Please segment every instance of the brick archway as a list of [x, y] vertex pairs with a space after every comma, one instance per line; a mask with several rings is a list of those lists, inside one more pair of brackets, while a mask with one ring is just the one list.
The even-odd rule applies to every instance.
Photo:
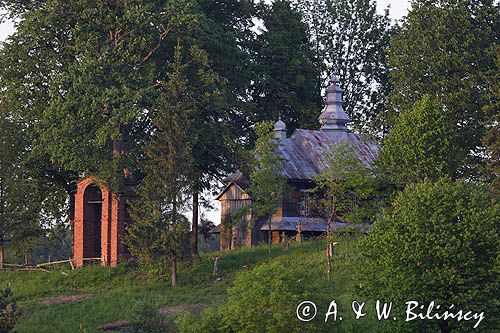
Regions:
[[73, 255], [76, 267], [80, 267], [84, 265], [84, 259], [89, 258], [101, 258], [102, 263], [108, 266], [116, 266], [123, 252], [123, 247], [121, 244], [121, 239], [124, 233], [125, 217], [125, 204], [119, 195], [112, 193], [106, 183], [95, 177], [88, 177], [78, 183], [75, 199], [74, 239]]
[[101, 189], [95, 184], [91, 184], [85, 188], [83, 196], [83, 258], [101, 258], [102, 254], [102, 246], [101, 242], [102, 228], [102, 207], [103, 201]]

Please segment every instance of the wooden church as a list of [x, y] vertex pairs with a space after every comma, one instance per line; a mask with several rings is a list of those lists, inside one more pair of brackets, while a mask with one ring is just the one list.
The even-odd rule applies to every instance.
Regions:
[[[323, 234], [326, 230], [326, 219], [314, 212], [310, 204], [310, 192], [314, 187], [313, 176], [326, 170], [327, 164], [326, 153], [342, 141], [349, 144], [353, 149], [357, 157], [365, 166], [370, 167], [378, 156], [379, 147], [363, 135], [350, 132], [346, 125], [350, 119], [343, 109], [342, 94], [338, 77], [335, 73], [330, 80], [330, 84], [326, 91], [326, 104], [319, 118], [320, 130], [314, 130], [296, 129], [290, 137], [286, 137], [286, 124], [280, 119], [275, 123], [274, 128], [275, 139], [279, 141], [279, 147], [277, 152], [282, 158], [282, 172], [293, 190], [290, 199], [281, 201], [276, 208], [276, 212], [271, 219], [271, 232], [272, 242], [277, 243], [295, 236], [300, 228], [301, 236], [305, 237]], [[248, 229], [252, 218], [251, 210], [236, 223], [232, 220], [235, 212], [251, 205], [252, 199], [247, 191], [251, 184], [242, 172], [237, 171], [224, 179], [226, 186], [216, 198], [221, 203], [221, 224], [212, 230], [211, 233], [220, 234], [220, 250], [225, 250], [243, 246], [250, 246], [268, 242], [269, 224], [266, 219], [259, 220]], [[337, 220], [332, 228], [341, 227], [346, 224]]]
[[[346, 126], [349, 119], [342, 106], [342, 93], [337, 75], [333, 75], [328, 88], [325, 108], [319, 118], [321, 129], [317, 131], [311, 130], [297, 129], [290, 137], [286, 138], [286, 124], [280, 119], [274, 125], [275, 139], [279, 141], [278, 153], [282, 158], [283, 175], [287, 177], [293, 191], [291, 198], [279, 203], [276, 212], [272, 217], [271, 232], [272, 241], [277, 243], [295, 236], [299, 229], [303, 237], [319, 235], [326, 231], [326, 220], [319, 215], [314, 213], [310, 206], [310, 192], [314, 187], [313, 176], [325, 170], [327, 164], [325, 153], [333, 147], [343, 141], [351, 145], [359, 160], [367, 166], [371, 166], [377, 156], [379, 150], [378, 146], [361, 135], [350, 132]], [[75, 198], [74, 237], [73, 256], [76, 266], [82, 266], [89, 260], [99, 260], [104, 266], [114, 266], [128, 255], [122, 243], [126, 225], [131, 222], [126, 203], [137, 198], [133, 190], [137, 184], [125, 169], [125, 185], [121, 193], [113, 193], [107, 185], [96, 177], [88, 177], [79, 182]], [[257, 221], [249, 228], [252, 219], [251, 210], [236, 223], [232, 223], [233, 213], [251, 205], [252, 199], [247, 192], [251, 184], [239, 170], [224, 179], [226, 186], [216, 198], [221, 204], [221, 224], [210, 232], [220, 235], [220, 246], [222, 250], [268, 242], [269, 226], [265, 219]], [[114, 153], [121, 154], [120, 142], [115, 142]], [[344, 225], [340, 222], [335, 222], [334, 228]]]

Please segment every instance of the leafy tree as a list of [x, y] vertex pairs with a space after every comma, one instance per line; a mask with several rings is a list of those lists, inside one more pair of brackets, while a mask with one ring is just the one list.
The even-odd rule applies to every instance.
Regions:
[[[486, 129], [486, 133], [483, 139], [483, 143], [487, 150], [487, 165], [483, 173], [485, 177], [492, 185], [495, 194], [500, 195], [500, 134], [500, 112], [498, 112], [500, 108], [500, 87], [496, 83], [500, 82], [500, 71], [496, 70], [492, 70], [495, 72], [489, 77], [489, 83], [493, 88], [491, 92], [490, 102], [482, 108], [486, 113], [488, 125]], [[500, 45], [495, 45], [496, 55], [496, 68], [500, 67]]]
[[319, 199], [316, 203], [327, 218], [327, 268], [328, 280], [331, 280], [331, 260], [329, 247], [331, 246], [331, 227], [332, 223], [342, 220], [355, 223], [366, 219], [365, 214], [360, 214], [360, 208], [366, 209], [370, 205], [368, 217], [373, 218], [375, 214], [373, 210], [376, 187], [375, 180], [369, 169], [357, 158], [354, 151], [350, 145], [342, 141], [326, 153], [327, 163], [326, 171], [317, 175], [314, 179], [316, 186], [315, 191]]
[[[191, 186], [194, 204], [200, 192], [212, 185], [213, 179], [229, 168], [231, 153], [241, 133], [243, 115], [241, 111], [249, 80], [249, 71], [246, 41], [251, 27], [252, 1], [217, 0], [183, 1], [114, 1], [90, 5], [88, 1], [71, 1], [31, 2], [13, 0], [1, 2], [0, 8], [7, 10], [8, 16], [17, 22], [18, 29], [3, 47], [1, 75], [7, 94], [8, 108], [16, 112], [27, 128], [27, 135], [32, 146], [30, 157], [42, 177], [64, 187], [70, 197], [69, 216], [73, 215], [75, 184], [81, 176], [92, 174], [107, 180], [115, 191], [122, 185], [124, 167], [134, 172], [140, 169], [144, 156], [142, 149], [153, 128], [151, 112], [158, 99], [160, 82], [165, 79], [162, 70], [172, 58], [177, 38], [181, 37], [183, 45], [188, 48], [196, 46], [206, 50], [213, 68], [220, 74], [219, 93], [197, 105], [190, 140], [199, 148], [193, 151]], [[189, 80], [196, 81], [196, 73], [187, 73]], [[193, 234], [197, 237], [195, 220]]]
[[[137, 191], [140, 199], [131, 204], [131, 211], [134, 222], [127, 228], [128, 234], [125, 241], [131, 253], [141, 261], [150, 261], [160, 256], [165, 258], [170, 257], [172, 273], [172, 286], [176, 285], [176, 259], [181, 253], [183, 237], [188, 233], [188, 226], [187, 219], [180, 213], [186, 208], [186, 191], [190, 185], [193, 159], [191, 153], [194, 148], [189, 140], [195, 107], [196, 90], [191, 87], [186, 75], [199, 60], [202, 65], [206, 65], [206, 55], [199, 49], [190, 49], [189, 59], [193, 61], [186, 61], [179, 43], [176, 49], [174, 59], [169, 67], [168, 80], [161, 82], [161, 91], [160, 96], [152, 114], [152, 122], [155, 127], [152, 137], [145, 147], [146, 160], [143, 170], [146, 176]], [[209, 85], [212, 79], [209, 74], [202, 74], [200, 80]]]
[[307, 34], [307, 27], [301, 20], [301, 13], [292, 9], [288, 0], [279, 0], [269, 5], [261, 4], [260, 16], [264, 25], [257, 37], [255, 43], [255, 66], [256, 76], [252, 88], [252, 100], [256, 105], [256, 113], [253, 121], [274, 120], [281, 114], [289, 126], [290, 132], [297, 128], [315, 128], [319, 125], [317, 120], [322, 102], [317, 78], [321, 75]]
[[272, 132], [273, 124], [269, 122], [258, 123], [255, 129], [257, 137], [254, 153], [254, 163], [253, 170], [250, 176], [251, 185], [249, 192], [252, 198], [251, 210], [253, 219], [267, 218], [269, 227], [268, 234], [269, 252], [271, 251], [272, 241], [271, 221], [272, 215], [276, 213], [278, 205], [283, 198], [287, 197], [290, 190], [286, 177], [282, 175], [282, 169], [281, 158], [276, 152], [279, 144], [274, 137]]
[[386, 176], [401, 186], [411, 182], [417, 182], [427, 178], [436, 180], [445, 175], [456, 176], [459, 160], [458, 148], [453, 139], [453, 127], [446, 121], [442, 106], [436, 100], [432, 100], [429, 96], [425, 96], [411, 108], [402, 112], [391, 132], [386, 138], [384, 142], [380, 160], [386, 171]]
[[[73, 221], [76, 184], [80, 177], [93, 174], [109, 182], [113, 190], [118, 190], [122, 184], [124, 167], [136, 171], [143, 155], [140, 149], [146, 133], [152, 128], [148, 112], [156, 97], [160, 71], [165, 60], [172, 56], [176, 32], [189, 32], [198, 22], [195, 3], [191, 1], [117, 1], [93, 3], [86, 1], [68, 1], [30, 2], [13, 0], [1, 2], [0, 6], [17, 25], [16, 31], [3, 45], [0, 58], [0, 75], [5, 93], [5, 106], [22, 125], [29, 145], [28, 164], [34, 178], [45, 184], [53, 184], [62, 188], [68, 194], [57, 203], [61, 208], [69, 197], [69, 219]], [[130, 154], [119, 154], [120, 149]]]
[[453, 140], [460, 149], [460, 173], [466, 177], [476, 177], [484, 155], [482, 142], [486, 126], [491, 120], [487, 120], [482, 108], [491, 102], [491, 92], [498, 85], [498, 81], [490, 78], [498, 72], [496, 61], [495, 44], [498, 44], [499, 18], [499, 8], [493, 0], [472, 1], [444, 0], [435, 1], [417, 0], [412, 2], [412, 8], [404, 19], [400, 33], [393, 38], [389, 49], [390, 79], [393, 86], [391, 101], [398, 110], [407, 109], [427, 94], [438, 100], [443, 106], [442, 111], [453, 128]]
[[[197, 231], [198, 217], [197, 210], [199, 203], [204, 201], [203, 192], [213, 187], [224, 174], [233, 169], [234, 163], [237, 162], [234, 152], [249, 144], [248, 137], [249, 133], [248, 113], [252, 110], [248, 102], [248, 95], [249, 85], [253, 77], [253, 70], [250, 63], [249, 47], [253, 40], [251, 28], [253, 27], [254, 7], [252, 0], [198, 0], [200, 11], [200, 28], [193, 33], [191, 43], [198, 46], [206, 52], [212, 70], [218, 75], [217, 92], [197, 104], [190, 140], [196, 148], [192, 152], [193, 157], [192, 202], [193, 215], [191, 237], [191, 244], [192, 254], [197, 254]], [[199, 99], [204, 94], [200, 91]], [[196, 81], [196, 77], [189, 79]], [[187, 38], [183, 35], [183, 40]]]
[[337, 70], [341, 78], [341, 86], [344, 90], [344, 108], [353, 122], [353, 126], [358, 130], [366, 131], [376, 134], [380, 134], [380, 126], [378, 116], [385, 108], [385, 104], [390, 88], [387, 75], [388, 71], [386, 50], [393, 30], [390, 26], [389, 14], [388, 10], [382, 15], [377, 14], [377, 6], [374, 0], [303, 0], [295, 2], [309, 28], [310, 39], [316, 54], [317, 63], [322, 69], [319, 87], [324, 86], [331, 73]]
[[3, 268], [5, 256], [5, 247], [8, 242], [11, 249], [26, 251], [34, 239], [40, 235], [43, 228], [40, 186], [31, 176], [24, 166], [24, 160], [28, 146], [22, 129], [0, 103], [0, 268]]
[[[10, 109], [19, 111], [29, 128], [28, 132], [37, 148], [44, 149], [53, 163], [61, 164], [64, 169], [83, 174], [97, 174], [108, 180], [114, 180], [120, 165], [125, 155], [112, 155], [113, 140], [119, 139], [125, 130], [134, 132], [142, 122], [144, 111], [150, 104], [149, 95], [154, 92], [152, 88], [159, 78], [156, 57], [172, 49], [169, 37], [179, 29], [193, 26], [197, 20], [192, 3], [185, 1], [171, 1], [159, 6], [153, 1], [143, 3], [115, 1], [112, 5], [102, 3], [93, 8], [87, 1], [65, 1], [41, 2], [28, 6], [22, 6], [22, 1], [13, 1], [5, 4], [12, 17], [19, 20], [17, 31], [4, 46], [2, 71]], [[125, 140], [125, 145], [135, 144], [138, 140]]]
[[[393, 313], [404, 313], [405, 302], [413, 300], [426, 307], [432, 300], [443, 311], [454, 304], [452, 311], [462, 309], [466, 311], [484, 311], [485, 318], [480, 324], [480, 328], [498, 327], [499, 302], [492, 295], [496, 294], [500, 287], [498, 276], [500, 245], [499, 225], [500, 203], [486, 185], [468, 182], [462, 180], [454, 182], [448, 179], [436, 181], [427, 180], [419, 184], [409, 185], [393, 202], [393, 209], [376, 223], [376, 227], [362, 243], [360, 248], [366, 257], [363, 275], [366, 279], [363, 289], [370, 295], [376, 299], [392, 301], [395, 308]], [[444, 333], [459, 328], [464, 331], [470, 331], [475, 323], [462, 321], [428, 320], [417, 320], [400, 324], [414, 331], [441, 329]]]
[[20, 314], [17, 309], [16, 303], [13, 299], [11, 290], [8, 288], [0, 291], [0, 332], [5, 333], [9, 332], [13, 329], [18, 318]]

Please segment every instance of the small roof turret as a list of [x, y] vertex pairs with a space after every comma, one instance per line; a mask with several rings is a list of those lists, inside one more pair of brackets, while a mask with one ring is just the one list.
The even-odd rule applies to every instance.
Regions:
[[337, 132], [348, 132], [346, 125], [350, 120], [349, 116], [345, 112], [343, 108], [342, 90], [339, 84], [340, 81], [337, 73], [335, 71], [330, 78], [330, 84], [326, 90], [326, 100], [324, 110], [319, 117], [319, 121], [321, 125], [321, 131], [326, 133]]
[[274, 134], [276, 139], [280, 141], [285, 140], [286, 138], [286, 124], [282, 121], [281, 116], [280, 114], [277, 122], [275, 122], [274, 127]]

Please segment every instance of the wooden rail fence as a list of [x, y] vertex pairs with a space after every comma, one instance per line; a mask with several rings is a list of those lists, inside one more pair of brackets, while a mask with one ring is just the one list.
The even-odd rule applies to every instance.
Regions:
[[[63, 260], [51, 261], [34, 265], [19, 264], [9, 263], [2, 263], [3, 267], [0, 270], [10, 270], [33, 271], [41, 271], [50, 272], [49, 268], [53, 266], [64, 264], [69, 264], [72, 270], [76, 269], [75, 268], [75, 263], [76, 259], [70, 259]], [[101, 262], [101, 266], [106, 266], [106, 257], [102, 258], [83, 258], [84, 262], [88, 261]]]

